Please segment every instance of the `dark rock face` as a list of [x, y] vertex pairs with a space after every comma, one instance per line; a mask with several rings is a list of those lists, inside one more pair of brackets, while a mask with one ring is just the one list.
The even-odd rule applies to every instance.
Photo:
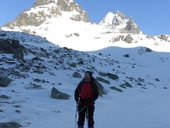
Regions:
[[13, 54], [14, 58], [15, 58], [19, 60], [23, 60], [24, 58], [24, 54], [25, 48], [21, 45], [20, 44], [18, 40], [6, 39], [0, 39], [0, 53], [2, 53]]
[[20, 45], [18, 40], [6, 39], [0, 39], [0, 53], [5, 53], [12, 54], [17, 53], [15, 52], [19, 49], [23, 49], [24, 51], [24, 47], [21, 45]]
[[67, 94], [59, 91], [55, 88], [53, 86], [51, 93], [51, 98], [59, 99], [64, 100], [69, 99], [70, 96]]

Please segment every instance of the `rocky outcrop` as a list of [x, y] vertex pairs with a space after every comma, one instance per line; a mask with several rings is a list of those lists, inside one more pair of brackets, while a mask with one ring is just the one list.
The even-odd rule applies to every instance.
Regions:
[[[37, 12], [31, 12], [29, 13], [27, 12], [31, 10], [29, 10], [22, 13], [18, 16], [17, 17], [15, 21], [7, 23], [6, 25], [5, 23], [5, 26], [11, 28], [15, 27], [30, 26], [38, 26], [45, 22], [47, 18], [51, 18], [53, 16], [60, 16], [61, 14], [61, 13], [57, 8], [53, 7], [51, 7], [49, 11], [48, 9], [46, 10], [47, 9], [41, 10], [40, 10]], [[49, 13], [46, 13], [47, 12]]]
[[8, 39], [0, 39], [0, 53], [1, 53], [15, 54], [16, 53], [18, 49], [25, 50], [25, 48], [21, 45], [20, 45], [18, 40]]
[[125, 81], [124, 82], [124, 83], [120, 85], [119, 86], [123, 88], [128, 88], [126, 87], [132, 88], [133, 86], [129, 83]]
[[170, 42], [170, 36], [168, 35], [159, 35], [158, 38], [162, 39], [162, 40]]
[[122, 31], [129, 33], [134, 33], [139, 34], [140, 33], [140, 29], [134, 22], [131, 18], [126, 22], [126, 26], [124, 30], [121, 31], [124, 32]]
[[26, 50], [24, 46], [20, 45], [19, 41], [18, 40], [8, 39], [0, 39], [0, 53], [4, 53], [13, 54], [13, 57], [20, 61], [20, 60], [23, 61], [24, 61], [24, 51]]
[[132, 43], [133, 42], [133, 38], [129, 35], [127, 35], [124, 40], [124, 41], [128, 43]]

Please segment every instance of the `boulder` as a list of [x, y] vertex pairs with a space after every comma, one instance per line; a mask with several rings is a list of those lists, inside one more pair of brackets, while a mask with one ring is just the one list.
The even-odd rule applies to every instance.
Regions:
[[114, 90], [119, 92], [123, 92], [122, 89], [118, 88], [114, 86], [110, 87], [111, 90]]
[[77, 72], [74, 72], [73, 75], [73, 77], [78, 78], [82, 78], [81, 74]]
[[107, 80], [101, 77], [96, 77], [96, 81], [97, 80], [106, 84], [110, 84], [110, 81]]
[[83, 65], [84, 63], [84, 61], [82, 60], [80, 60], [76, 63], [79, 65]]
[[151, 52], [153, 51], [149, 48], [145, 47], [145, 51], [147, 52]]
[[67, 94], [59, 91], [54, 87], [53, 87], [51, 91], [51, 98], [64, 100], [69, 99], [70, 95]]
[[123, 55], [124, 57], [129, 58], [131, 56], [128, 54]]
[[7, 87], [12, 81], [10, 78], [6, 77], [0, 77], [0, 87]]
[[6, 100], [10, 99], [10, 97], [6, 95], [0, 95], [0, 99], [5, 99]]
[[22, 127], [19, 123], [15, 122], [8, 122], [6, 123], [0, 123], [0, 128], [21, 128]]
[[98, 74], [103, 77], [106, 77], [107, 75], [107, 73], [101, 72], [98, 73]]
[[74, 68], [77, 67], [77, 64], [74, 62], [70, 63], [69, 65]]
[[119, 79], [119, 76], [111, 73], [107, 73], [107, 75], [110, 79], [115, 80]]

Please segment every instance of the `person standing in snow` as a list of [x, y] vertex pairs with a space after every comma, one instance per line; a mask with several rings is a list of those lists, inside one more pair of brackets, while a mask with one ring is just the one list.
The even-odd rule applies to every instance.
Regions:
[[78, 128], [84, 128], [85, 116], [89, 117], [88, 118], [88, 128], [94, 128], [94, 120], [93, 118], [95, 106], [94, 107], [95, 102], [98, 97], [98, 95], [99, 95], [97, 86], [95, 80], [92, 75], [92, 72], [88, 71], [86, 71], [83, 79], [78, 85], [75, 91], [74, 97], [76, 102], [77, 102], [78, 106], [78, 116], [79, 114], [77, 125], [78, 123]]

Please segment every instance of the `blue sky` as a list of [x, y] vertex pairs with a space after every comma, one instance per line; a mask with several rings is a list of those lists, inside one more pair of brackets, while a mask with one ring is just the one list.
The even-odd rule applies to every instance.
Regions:
[[[109, 11], [114, 12], [118, 10], [122, 12], [126, 15], [132, 17], [132, 18], [138, 25], [145, 34], [153, 35], [162, 34], [170, 34], [170, 0], [76, 0], [80, 5], [88, 14], [91, 21], [96, 23], [100, 22], [100, 21]], [[33, 4], [35, 0], [1, 0], [0, 9], [0, 25], [2, 25], [10, 21], [14, 20], [16, 16], [22, 12], [22, 11], [30, 8]]]

